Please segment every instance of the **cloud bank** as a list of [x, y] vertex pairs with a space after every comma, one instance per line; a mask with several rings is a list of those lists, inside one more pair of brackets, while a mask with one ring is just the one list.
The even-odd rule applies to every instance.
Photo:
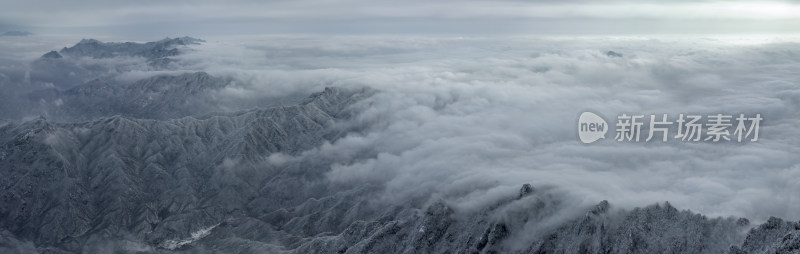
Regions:
[[[341, 124], [362, 127], [360, 131], [302, 153], [298, 158], [280, 153], [269, 158], [275, 165], [301, 160], [330, 161], [327, 182], [349, 185], [369, 183], [384, 187], [378, 200], [399, 204], [422, 204], [442, 198], [461, 211], [475, 210], [518, 191], [523, 182], [554, 189], [570, 198], [567, 202], [579, 208], [605, 200], [625, 209], [664, 201], [711, 216], [743, 216], [759, 221], [773, 215], [792, 220], [800, 219], [796, 194], [800, 192], [800, 160], [794, 155], [798, 153], [800, 106], [797, 39], [792, 37], [491, 37], [337, 36], [246, 36], [211, 38], [191, 52], [176, 57], [178, 65], [173, 71], [206, 71], [212, 75], [232, 78], [235, 84], [214, 92], [219, 100], [259, 102], [308, 94], [328, 86], [355, 88], [367, 86], [381, 91], [353, 108], [359, 112], [352, 122]], [[655, 114], [762, 114], [760, 141], [749, 143], [670, 142], [628, 143], [605, 139], [589, 145], [579, 142], [575, 126], [578, 117], [584, 110], [598, 113], [611, 123], [622, 113]], [[144, 69], [114, 76], [123, 80], [133, 80], [161, 73]], [[607, 51], [621, 52], [622, 57], [609, 57]]]
[[[230, 50], [224, 64], [204, 63], [209, 71], [246, 78], [253, 86], [253, 93], [286, 93], [295, 89], [313, 90], [323, 86], [370, 86], [383, 91], [359, 105], [360, 114], [353, 124], [370, 126], [368, 130], [306, 152], [305, 158], [333, 158], [328, 180], [344, 184], [376, 183], [384, 185], [383, 201], [399, 203], [445, 198], [461, 209], [475, 209], [516, 191], [522, 183], [558, 187], [578, 203], [589, 205], [604, 199], [627, 208], [665, 201], [712, 216], [745, 216], [759, 221], [771, 216], [800, 219], [795, 195], [800, 189], [795, 180], [800, 174], [796, 153], [798, 104], [795, 41], [772, 38], [591, 38], [410, 38], [350, 37], [320, 38], [275, 37]], [[621, 113], [660, 114], [762, 114], [766, 120], [761, 125], [761, 140], [753, 143], [690, 143], [681, 141], [638, 143], [618, 142], [608, 139], [587, 146], [578, 140], [575, 128], [576, 119], [582, 111], [593, 111], [605, 116], [610, 123]], [[254, 57], [233, 61], [242, 51]], [[607, 50], [623, 53], [624, 57], [608, 57]], [[196, 57], [207, 58], [210, 54], [201, 49]], [[283, 155], [273, 157], [277, 163], [288, 160]], [[214, 52], [220, 52], [220, 46], [210, 45]]]

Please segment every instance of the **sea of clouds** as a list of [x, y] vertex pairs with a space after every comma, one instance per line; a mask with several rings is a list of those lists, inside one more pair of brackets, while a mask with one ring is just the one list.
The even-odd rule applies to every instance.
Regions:
[[[338, 184], [378, 184], [386, 187], [379, 199], [394, 203], [443, 199], [462, 211], [475, 210], [517, 192], [523, 183], [554, 189], [568, 198], [564, 202], [581, 208], [607, 199], [616, 208], [630, 208], [668, 201], [680, 209], [689, 209], [710, 216], [744, 216], [760, 222], [772, 215], [793, 220], [800, 219], [800, 91], [800, 39], [791, 37], [750, 36], [706, 37], [555, 37], [361, 36], [292, 36], [204, 37], [208, 42], [177, 58], [181, 67], [167, 72], [206, 71], [213, 75], [234, 77], [235, 84], [214, 93], [225, 101], [257, 101], [308, 94], [329, 86], [352, 88], [371, 87], [381, 92], [353, 106], [359, 112], [350, 124], [364, 129], [296, 156], [273, 154], [268, 160], [277, 165], [291, 160], [324, 158], [331, 161], [328, 180]], [[582, 144], [577, 137], [577, 117], [586, 110], [599, 114], [613, 126], [620, 114], [669, 114], [671, 121], [680, 113], [747, 115], [762, 114], [758, 142], [686, 142], [678, 140], [641, 142], [616, 142], [613, 128], [605, 139], [592, 144]], [[116, 73], [113, 78], [125, 82], [166, 72], [144, 69]], [[25, 44], [0, 42], [0, 47], [49, 51], [53, 43]], [[612, 49], [623, 57], [607, 56]]]

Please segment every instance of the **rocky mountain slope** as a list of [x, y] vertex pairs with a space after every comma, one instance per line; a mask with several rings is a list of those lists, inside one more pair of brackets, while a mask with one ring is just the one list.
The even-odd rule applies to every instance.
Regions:
[[58, 120], [87, 120], [105, 116], [123, 115], [138, 118], [168, 119], [199, 114], [212, 111], [220, 107], [217, 101], [213, 100], [211, 92], [224, 88], [230, 81], [213, 77], [203, 72], [197, 72], [173, 76], [169, 75], [162, 75], [144, 79], [130, 84], [111, 84], [99, 79], [64, 90], [53, 88], [34, 91], [28, 94], [29, 101], [41, 102], [36, 106], [42, 107], [41, 111], [51, 119]]
[[254, 110], [226, 115], [209, 116], [205, 118], [188, 117], [164, 121], [146, 120], [117, 116], [88, 122], [64, 124], [51, 122], [42, 118], [19, 124], [5, 124], [0, 130], [1, 143], [0, 166], [7, 177], [0, 180], [0, 188], [3, 201], [0, 211], [2, 227], [16, 236], [44, 246], [56, 246], [60, 249], [78, 252], [94, 236], [129, 236], [148, 243], [164, 245], [167, 240], [184, 237], [199, 229], [220, 223], [227, 217], [238, 217], [250, 210], [249, 206], [281, 199], [294, 200], [293, 194], [305, 187], [287, 193], [273, 192], [281, 184], [264, 184], [270, 181], [286, 182], [301, 185], [303, 178], [278, 178], [282, 174], [292, 174], [267, 167], [232, 169], [236, 164], [257, 165], [264, 157], [274, 152], [295, 153], [312, 147], [341, 134], [339, 130], [328, 128], [336, 120], [349, 114], [346, 109], [348, 105], [367, 95], [368, 91], [347, 91], [331, 88], [313, 96], [300, 105]]
[[746, 219], [710, 218], [688, 211], [680, 211], [667, 203], [627, 211], [612, 208], [609, 202], [603, 201], [581, 214], [570, 214], [561, 196], [547, 187], [522, 186], [518, 195], [502, 199], [478, 212], [458, 212], [441, 200], [421, 206], [385, 203], [372, 198], [381, 186], [340, 186], [324, 180], [328, 161], [302, 160], [278, 166], [265, 161], [273, 153], [297, 154], [355, 130], [338, 128], [335, 122], [352, 116], [348, 108], [374, 91], [329, 88], [297, 105], [202, 117], [187, 117], [168, 120], [149, 120], [118, 116], [77, 123], [57, 123], [41, 118], [21, 123], [4, 123], [0, 129], [0, 166], [6, 176], [0, 180], [1, 247], [5, 252], [86, 253], [110, 252], [133, 253], [137, 252], [308, 253], [796, 253], [800, 244], [800, 223], [783, 221], [776, 218], [753, 228]]

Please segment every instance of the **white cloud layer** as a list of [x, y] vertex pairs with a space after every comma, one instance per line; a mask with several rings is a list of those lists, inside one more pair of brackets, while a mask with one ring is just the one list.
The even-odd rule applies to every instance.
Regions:
[[[211, 43], [195, 55], [189, 55], [183, 60], [197, 58], [199, 67], [221, 75], [234, 75], [254, 85], [251, 91], [275, 96], [318, 89], [322, 86], [371, 87], [384, 91], [357, 106], [362, 110], [355, 123], [372, 126], [362, 135], [352, 135], [305, 153], [306, 158], [336, 158], [328, 177], [331, 181], [348, 184], [368, 182], [386, 184], [385, 201], [397, 202], [442, 197], [465, 209], [477, 207], [499, 196], [514, 192], [524, 183], [557, 187], [582, 204], [593, 204], [604, 199], [625, 208], [665, 201], [712, 216], [746, 216], [760, 221], [770, 215], [798, 220], [800, 208], [796, 193], [800, 193], [800, 163], [798, 103], [797, 43], [790, 38], [563, 38], [365, 37], [270, 37], [242, 45]], [[587, 110], [600, 113], [612, 124], [619, 113], [666, 114], [690, 113], [709, 114], [761, 113], [765, 119], [760, 129], [761, 139], [754, 143], [691, 143], [671, 140], [667, 143], [621, 143], [608, 139], [588, 146], [578, 141], [575, 124], [580, 113]], [[609, 49], [624, 54], [620, 59], [604, 55]], [[282, 154], [273, 158], [284, 162], [287, 158]], [[198, 59], [220, 59], [202, 63]]]
[[[605, 199], [620, 207], [628, 208], [665, 201], [712, 216], [745, 216], [758, 221], [773, 215], [793, 220], [800, 219], [800, 156], [800, 84], [798, 38], [786, 37], [556, 37], [277, 36], [204, 38], [209, 42], [178, 58], [185, 71], [203, 70], [217, 76], [232, 76], [237, 84], [219, 92], [219, 97], [234, 100], [252, 100], [293, 96], [321, 90], [323, 86], [356, 87], [370, 86], [382, 92], [356, 105], [359, 113], [351, 123], [369, 128], [306, 152], [301, 157], [313, 159], [327, 158], [334, 162], [327, 180], [343, 184], [375, 183], [386, 187], [380, 198], [387, 202], [404, 203], [413, 200], [446, 199], [460, 209], [474, 209], [517, 191], [523, 183], [556, 188], [578, 206], [593, 204]], [[576, 126], [578, 116], [586, 110], [598, 113], [611, 123], [621, 113], [668, 114], [674, 117], [679, 113], [717, 114], [760, 113], [764, 118], [758, 143], [691, 143], [672, 140], [667, 143], [620, 143], [609, 138], [587, 145], [578, 141]], [[130, 79], [155, 74], [144, 71], [118, 77]], [[298, 159], [276, 154], [271, 159], [277, 163]], [[623, 57], [607, 57], [608, 50], [621, 53]]]

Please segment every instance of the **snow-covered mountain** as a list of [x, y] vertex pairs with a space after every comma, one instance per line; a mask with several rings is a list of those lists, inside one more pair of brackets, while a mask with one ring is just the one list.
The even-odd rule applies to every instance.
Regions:
[[215, 93], [234, 85], [231, 78], [216, 77], [204, 72], [152, 76], [130, 83], [116, 82], [64, 60], [79, 58], [138, 57], [161, 61], [180, 52], [177, 48], [201, 41], [187, 37], [147, 43], [105, 43], [86, 39], [72, 47], [47, 53], [32, 65], [75, 73], [75, 80], [92, 79], [74, 84], [39, 87], [33, 82], [14, 83], [11, 78], [1, 80], [4, 90], [20, 89], [13, 94], [4, 94], [3, 115], [15, 117], [39, 112], [41, 117], [25, 120], [0, 120], [0, 253], [737, 253], [800, 253], [800, 222], [772, 218], [758, 226], [744, 218], [712, 218], [653, 199], [653, 205], [632, 209], [614, 208], [614, 201], [597, 200], [595, 205], [577, 209], [561, 191], [545, 182], [521, 185], [518, 192], [503, 196], [474, 210], [462, 209], [445, 200], [436, 198], [400, 203], [380, 198], [387, 187], [377, 183], [349, 184], [327, 180], [332, 165], [347, 163], [346, 159], [315, 156], [310, 151], [336, 142], [349, 135], [369, 135], [370, 123], [357, 119], [379, 90], [330, 87], [290, 104], [264, 102], [255, 107], [218, 111], [226, 102], [215, 97]]
[[[522, 187], [518, 195], [504, 198], [478, 212], [459, 213], [442, 201], [422, 207], [376, 201], [372, 198], [381, 186], [343, 186], [324, 181], [325, 161], [305, 160], [277, 166], [266, 162], [269, 155], [276, 153], [297, 154], [326, 142], [334, 141], [349, 131], [334, 124], [353, 115], [348, 107], [375, 92], [368, 89], [355, 91], [328, 88], [297, 105], [261, 109], [202, 117], [187, 117], [165, 120], [150, 120], [116, 116], [78, 123], [58, 123], [41, 118], [21, 123], [5, 123], [0, 129], [0, 167], [4, 169], [4, 178], [0, 179], [2, 246], [7, 251], [28, 249], [46, 252], [145, 252], [302, 253], [720, 253], [792, 253], [800, 244], [800, 224], [774, 218], [746, 233], [751, 226], [747, 219], [711, 218], [687, 211], [680, 211], [667, 203], [626, 211], [611, 208], [609, 202], [603, 201], [583, 214], [570, 215], [558, 194], [547, 188]], [[104, 83], [80, 87], [70, 92], [103, 98], [109, 94]], [[179, 79], [207, 75], [195, 73], [177, 77], [158, 77], [137, 83], [144, 87], [159, 79]], [[540, 226], [537, 232], [525, 231], [531, 224]], [[163, 92], [173, 88], [161, 87]]]
[[[276, 152], [296, 153], [336, 138], [343, 130], [328, 128], [338, 119], [348, 115], [347, 106], [370, 93], [368, 90], [352, 91], [331, 88], [313, 96], [299, 105], [260, 109], [202, 118], [187, 117], [163, 121], [138, 119], [122, 116], [109, 117], [87, 122], [63, 124], [41, 118], [18, 124], [5, 124], [0, 131], [3, 149], [0, 153], [0, 164], [6, 176], [0, 182], [4, 202], [0, 210], [2, 228], [16, 236], [43, 246], [54, 246], [71, 251], [79, 251], [94, 237], [112, 237], [128, 236], [147, 244], [162, 244], [166, 241], [188, 236], [196, 230], [242, 216], [253, 210], [277, 210], [272, 201], [282, 196], [297, 194], [304, 187], [288, 192], [273, 191], [289, 184], [299, 185], [305, 179], [285, 176], [298, 173], [264, 167], [252, 168], [269, 155]], [[235, 167], [237, 163], [250, 166], [235, 172], [223, 168]]]

